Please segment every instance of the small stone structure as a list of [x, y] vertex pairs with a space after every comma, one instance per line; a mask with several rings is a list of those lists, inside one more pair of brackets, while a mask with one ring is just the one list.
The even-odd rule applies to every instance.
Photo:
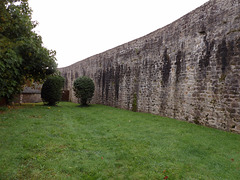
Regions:
[[34, 84], [33, 86], [29, 87], [28, 86], [24, 87], [24, 88], [20, 95], [17, 95], [14, 100], [15, 103], [35, 103], [42, 102], [41, 95], [41, 89], [42, 85]]
[[236, 132], [240, 133], [240, 0], [211, 0], [200, 7], [172, 23], [145, 36], [91, 57], [67, 67], [59, 69], [62, 75], [66, 79], [65, 84], [65, 90], [69, 90], [69, 97], [71, 101], [77, 102], [73, 92], [72, 86], [74, 81], [77, 77], [85, 75], [91, 77], [95, 83], [95, 93], [92, 103], [103, 104], [120, 108], [142, 112], [147, 112], [191, 122], [224, 130]]

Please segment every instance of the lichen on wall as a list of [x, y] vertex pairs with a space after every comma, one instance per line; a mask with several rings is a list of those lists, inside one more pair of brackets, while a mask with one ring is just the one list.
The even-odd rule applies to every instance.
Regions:
[[91, 57], [67, 67], [59, 69], [61, 73], [65, 78], [65, 89], [69, 91], [71, 101], [77, 102], [72, 89], [73, 82], [77, 77], [85, 75], [91, 77], [95, 83], [95, 93], [92, 103], [97, 103], [135, 111], [151, 113], [174, 118], [220, 129], [240, 133], [240, 25], [240, 4], [238, 0], [211, 0], [202, 6], [193, 11], [174, 22], [145, 36]]

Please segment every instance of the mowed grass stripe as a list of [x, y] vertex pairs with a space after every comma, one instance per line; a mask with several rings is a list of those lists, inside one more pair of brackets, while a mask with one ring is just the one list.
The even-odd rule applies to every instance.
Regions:
[[35, 105], [29, 104], [5, 111], [0, 114], [0, 179], [165, 179], [239, 179], [240, 175], [240, 137], [239, 135], [163, 117], [144, 113], [137, 113], [101, 105], [92, 105], [86, 108], [80, 108], [77, 104], [62, 102], [56, 107], [50, 107], [39, 104]]

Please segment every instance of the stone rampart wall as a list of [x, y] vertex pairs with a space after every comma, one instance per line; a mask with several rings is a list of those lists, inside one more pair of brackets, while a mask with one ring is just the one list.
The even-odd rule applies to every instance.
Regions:
[[91, 57], [67, 67], [59, 69], [62, 75], [66, 78], [65, 89], [70, 90], [70, 101], [77, 102], [72, 89], [72, 84], [77, 77], [85, 75], [90, 77], [94, 80], [96, 89], [92, 103], [103, 104], [120, 108], [142, 112], [146, 112], [188, 121], [229, 131], [240, 132], [240, 0], [211, 0], [202, 6], [193, 11], [174, 22], [145, 36]]

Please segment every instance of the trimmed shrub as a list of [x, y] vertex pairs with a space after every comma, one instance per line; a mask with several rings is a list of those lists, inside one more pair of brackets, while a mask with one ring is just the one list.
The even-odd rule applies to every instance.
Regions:
[[73, 87], [75, 94], [75, 95], [78, 99], [78, 101], [81, 105], [86, 106], [91, 100], [94, 94], [95, 87], [94, 84], [93, 80], [91, 78], [84, 76], [77, 78], [74, 82], [74, 87]]
[[41, 93], [41, 97], [44, 103], [50, 106], [54, 106], [55, 105], [61, 100], [62, 92], [62, 88], [64, 84], [64, 78], [60, 76], [50, 76], [44, 83], [42, 87]]

